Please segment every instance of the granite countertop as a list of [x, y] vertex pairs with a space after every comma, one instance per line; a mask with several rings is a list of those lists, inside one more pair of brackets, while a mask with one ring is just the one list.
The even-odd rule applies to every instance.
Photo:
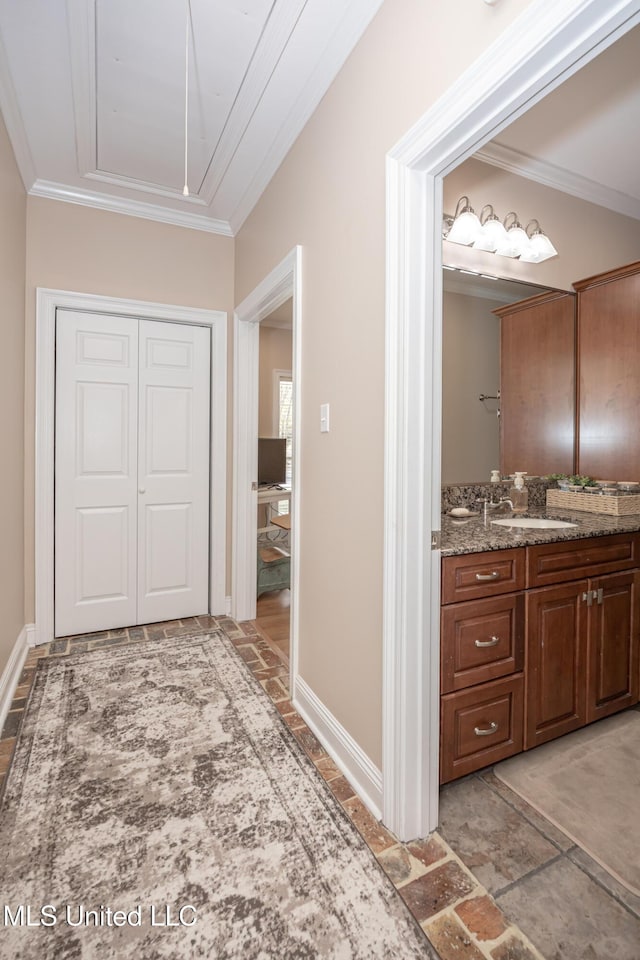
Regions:
[[511, 515], [508, 510], [491, 512], [485, 524], [481, 509], [478, 517], [456, 519], [444, 514], [441, 519], [442, 526], [441, 549], [442, 556], [449, 556], [488, 551], [614, 534], [640, 531], [640, 513], [621, 517], [555, 508], [545, 510], [529, 510], [525, 516], [559, 519], [575, 523], [575, 527], [555, 529], [539, 529], [511, 528], [492, 524], [491, 519], [505, 519]]

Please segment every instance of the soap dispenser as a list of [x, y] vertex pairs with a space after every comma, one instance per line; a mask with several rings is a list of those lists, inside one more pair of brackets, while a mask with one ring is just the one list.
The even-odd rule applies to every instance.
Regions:
[[509, 497], [512, 501], [514, 514], [522, 514], [526, 513], [528, 506], [528, 492], [525, 486], [524, 481], [525, 472], [514, 472], [514, 485], [509, 492]]

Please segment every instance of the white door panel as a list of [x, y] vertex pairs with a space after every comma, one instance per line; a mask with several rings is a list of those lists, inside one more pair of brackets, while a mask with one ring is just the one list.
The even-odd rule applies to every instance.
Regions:
[[[192, 532], [191, 527], [192, 515], [191, 504], [158, 504], [146, 506], [146, 568], [147, 572], [146, 587], [147, 595], [170, 592], [189, 591], [192, 578], [191, 564], [192, 544]], [[171, 550], [162, 549], [167, 543], [171, 543]]]
[[136, 622], [136, 489], [138, 398], [138, 325], [134, 318], [109, 318], [107, 331], [104, 317], [59, 310], [57, 320], [56, 353], [55, 576], [56, 636], [100, 630]]
[[55, 604], [57, 636], [94, 631], [200, 614], [208, 611], [209, 553], [209, 482], [210, 334], [208, 328], [126, 318], [58, 311], [56, 352]]
[[[76, 451], [77, 475], [85, 477], [106, 475], [125, 477], [131, 473], [129, 415], [131, 407], [131, 387], [127, 384], [103, 384], [79, 381], [76, 385]], [[132, 400], [137, 403], [135, 396]]]
[[191, 475], [193, 468], [190, 458], [193, 428], [192, 419], [192, 390], [181, 387], [148, 386], [146, 393], [147, 429], [146, 445], [146, 476]]
[[208, 609], [209, 487], [210, 332], [206, 328], [166, 324], [154, 321], [140, 321], [139, 436], [139, 523], [138, 602], [140, 622], [150, 622], [205, 613]]
[[[95, 604], [103, 601], [124, 600], [128, 596], [130, 560], [129, 551], [129, 507], [77, 508], [76, 513], [76, 553], [78, 560], [76, 571], [77, 580], [76, 593], [76, 604]], [[96, 544], [100, 544], [100, 551], [96, 550]]]

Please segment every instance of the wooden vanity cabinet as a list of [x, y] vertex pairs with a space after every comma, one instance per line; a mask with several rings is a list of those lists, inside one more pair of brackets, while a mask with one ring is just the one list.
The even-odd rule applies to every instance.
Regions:
[[[534, 588], [526, 591], [526, 673], [525, 750], [637, 703], [639, 682], [638, 653], [640, 641], [638, 595], [640, 572], [637, 568], [639, 543], [637, 533], [527, 547], [527, 583]], [[536, 588], [536, 583], [554, 581], [555, 585]]]
[[640, 695], [640, 534], [621, 534], [444, 558], [442, 562], [441, 655], [441, 782], [447, 782], [564, 734], [637, 703]]

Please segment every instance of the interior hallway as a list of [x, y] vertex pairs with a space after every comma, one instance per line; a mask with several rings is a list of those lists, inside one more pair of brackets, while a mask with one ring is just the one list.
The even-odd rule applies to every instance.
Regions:
[[[553, 956], [545, 958], [522, 932], [503, 915], [487, 891], [448, 843], [438, 834], [406, 844], [401, 843], [372, 816], [300, 715], [294, 709], [289, 696], [289, 673], [281, 651], [276, 652], [253, 623], [238, 624], [230, 618], [202, 616], [186, 619], [59, 639], [30, 650], [0, 738], [0, 798], [39, 659], [86, 652], [108, 646], [150, 640], [160, 643], [165, 638], [206, 633], [215, 625], [223, 630], [252, 674], [268, 695], [300, 746], [326, 783], [340, 809], [354, 824], [380, 865], [443, 960], [556, 960]], [[561, 960], [573, 960], [568, 953]]]

